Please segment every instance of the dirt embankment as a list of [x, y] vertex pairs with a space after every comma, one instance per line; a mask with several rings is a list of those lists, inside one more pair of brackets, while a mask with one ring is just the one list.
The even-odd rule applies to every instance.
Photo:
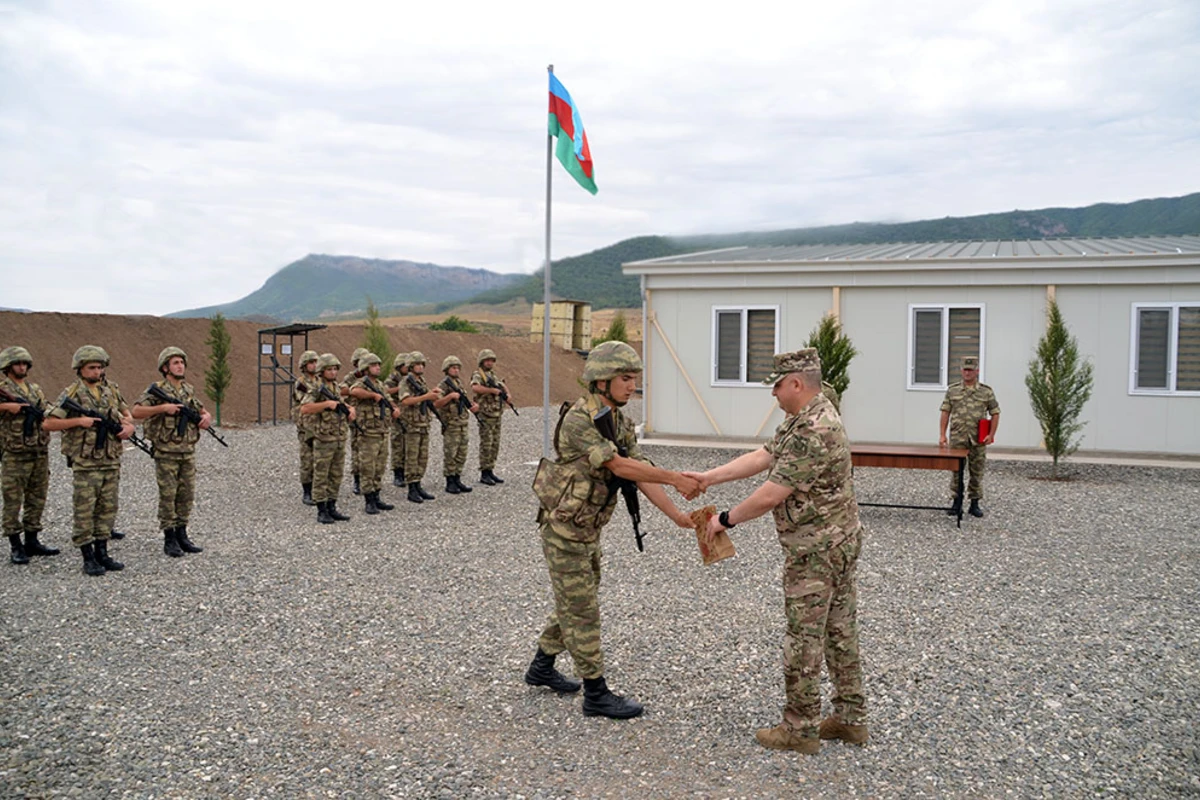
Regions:
[[[103, 346], [113, 359], [107, 375], [122, 387], [122, 392], [130, 403], [156, 377], [156, 358], [163, 347], [180, 346], [189, 354], [188, 379], [205, 398], [204, 373], [209, 365], [209, 320], [90, 314], [0, 312], [0, 348], [15, 344], [29, 348], [35, 363], [31, 376], [52, 400], [75, 377], [70, 362], [75, 349], [86, 343]], [[421, 350], [430, 361], [430, 372], [440, 378], [440, 363], [446, 355], [456, 355], [471, 368], [480, 349], [489, 348], [498, 353], [497, 373], [507, 384], [517, 407], [542, 405], [543, 360], [542, 346], [518, 337], [431, 331], [425, 329], [388, 326], [391, 344], [396, 351]], [[232, 340], [229, 358], [234, 378], [222, 407], [222, 423], [249, 424], [259, 420], [259, 323], [232, 321], [225, 323]], [[578, 397], [583, 359], [573, 352], [554, 349], [551, 354], [551, 404]], [[335, 353], [348, 368], [351, 353], [363, 340], [362, 326], [338, 325], [309, 333], [308, 349]], [[288, 406], [287, 387], [279, 387], [276, 399], [279, 417], [286, 419]], [[262, 388], [263, 419], [270, 420], [272, 407], [270, 387]], [[295, 337], [292, 356], [293, 364], [305, 347], [304, 336]], [[288, 343], [288, 337], [279, 337], [277, 344]], [[270, 380], [269, 371], [262, 372], [263, 379]]]

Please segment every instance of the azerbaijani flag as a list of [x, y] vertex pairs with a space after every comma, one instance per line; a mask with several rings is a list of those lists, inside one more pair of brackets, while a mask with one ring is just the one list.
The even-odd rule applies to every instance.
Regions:
[[592, 194], [596, 194], [597, 190], [594, 178], [594, 169], [587, 138], [579, 112], [565, 87], [550, 72], [549, 77], [549, 135], [557, 137], [556, 150], [557, 158], [580, 185]]

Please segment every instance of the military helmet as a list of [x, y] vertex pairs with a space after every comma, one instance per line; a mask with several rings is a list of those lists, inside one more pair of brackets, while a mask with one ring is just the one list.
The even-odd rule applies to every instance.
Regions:
[[158, 368], [160, 373], [172, 357], [177, 356], [182, 357], [186, 366], [187, 358], [186, 354], [181, 348], [170, 346], [161, 351], [158, 357]]
[[446, 357], [445, 357], [442, 363], [442, 371], [445, 372], [452, 366], [463, 366], [461, 361], [457, 356], [451, 355]]
[[110, 363], [110, 358], [106, 351], [101, 347], [94, 345], [83, 345], [74, 352], [72, 364], [72, 368], [78, 370], [87, 363], [98, 362], [107, 367]]
[[477, 365], [481, 365], [485, 360], [490, 359], [495, 360], [497, 357], [493, 350], [489, 349], [482, 349], [479, 353], [477, 359]]
[[393, 368], [398, 369], [402, 366], [406, 366], [409, 353], [398, 353], [393, 360]]
[[362, 356], [369, 352], [366, 348], [358, 347], [353, 351], [351, 359], [352, 364], [357, 368], [358, 363]]
[[600, 380], [610, 380], [616, 376], [631, 373], [639, 373], [643, 371], [643, 362], [637, 352], [627, 343], [616, 341], [607, 341], [590, 350], [582, 377], [585, 384]]
[[317, 360], [317, 369], [319, 374], [329, 367], [341, 367], [341, 362], [333, 353], [324, 353]]
[[320, 360], [319, 359], [319, 354], [311, 350], [306, 350], [300, 355], [299, 365], [301, 369], [308, 363]]
[[13, 364], [21, 362], [25, 362], [32, 366], [33, 362], [29, 351], [23, 347], [17, 346], [9, 346], [0, 351], [0, 371], [4, 370]]
[[376, 364], [382, 364], [382, 360], [375, 353], [368, 352], [359, 357], [358, 363], [359, 369], [365, 369], [371, 365]]
[[416, 364], [427, 364], [427, 360], [423, 353], [419, 351], [412, 351], [408, 356], [406, 362], [409, 367], [411, 367]]

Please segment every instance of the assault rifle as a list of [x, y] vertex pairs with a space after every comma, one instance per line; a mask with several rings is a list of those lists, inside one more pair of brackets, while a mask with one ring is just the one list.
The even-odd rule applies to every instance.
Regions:
[[[105, 448], [108, 436], [118, 437], [122, 430], [124, 424], [111, 418], [109, 414], [86, 408], [70, 397], [66, 397], [62, 403], [62, 408], [81, 417], [90, 417], [99, 421], [93, 427], [97, 428], [96, 443], [96, 448]], [[133, 432], [127, 440], [151, 457], [155, 454], [153, 446]]]
[[391, 416], [396, 407], [388, 400], [385, 388], [375, 384], [369, 376], [364, 376], [364, 383], [367, 390], [380, 395], [378, 404], [381, 416], [386, 416], [390, 422]]
[[[620, 490], [633, 525], [636, 545], [639, 552], [644, 552], [643, 539], [645, 534], [641, 533], [639, 528], [641, 520], [637, 482], [614, 475], [607, 484], [610, 494], [616, 487]], [[610, 407], [606, 406], [594, 415], [593, 422], [603, 438], [616, 445], [619, 456], [628, 457], [627, 449], [618, 443], [615, 419]]]
[[506, 404], [519, 417], [519, 413], [516, 408], [511, 402], [506, 388], [495, 379], [494, 375], [488, 373], [486, 377], [486, 385], [490, 388], [499, 390], [499, 398], [502, 404]]
[[326, 399], [337, 403], [336, 410], [337, 413], [347, 418], [356, 431], [361, 434], [364, 430], [358, 421], [350, 419], [350, 408], [340, 397], [330, 390], [322, 381], [318, 387], [318, 394]]
[[13, 394], [0, 387], [0, 400], [18, 404], [25, 418], [23, 424], [23, 437], [27, 440], [34, 437], [44, 418], [44, 409], [34, 405], [24, 398]]
[[[410, 390], [414, 395], [418, 395], [427, 393], [416, 379], [414, 375], [410, 372], [406, 377]], [[434, 406], [433, 401], [429, 400], [425, 400], [420, 403], [421, 410], [426, 413], [436, 413]]]
[[456, 402], [458, 407], [459, 413], [467, 413], [470, 411], [471, 401], [466, 396], [464, 389], [460, 387], [447, 375], [442, 382], [446, 387], [448, 391], [445, 393], [458, 393], [459, 396]]
[[[147, 391], [151, 395], [167, 404], [177, 404], [180, 410], [177, 415], [176, 435], [182, 436], [186, 430], [189, 424], [194, 424], [199, 428], [203, 415], [188, 403], [182, 402], [178, 399], [173, 397], [166, 392], [157, 384], [151, 384]], [[228, 448], [228, 444], [212, 426], [204, 430], [224, 446]]]

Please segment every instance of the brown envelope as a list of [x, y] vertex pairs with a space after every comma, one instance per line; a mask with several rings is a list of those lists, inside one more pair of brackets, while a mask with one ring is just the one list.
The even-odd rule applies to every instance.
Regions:
[[706, 532], [709, 520], [717, 514], [715, 506], [710, 505], [691, 512], [691, 517], [697, 536], [697, 541], [704, 564], [709, 565], [721, 560], [734, 556], [736, 552], [733, 543], [725, 531], [720, 532], [714, 539], [713, 545], [710, 549], [706, 543]]

